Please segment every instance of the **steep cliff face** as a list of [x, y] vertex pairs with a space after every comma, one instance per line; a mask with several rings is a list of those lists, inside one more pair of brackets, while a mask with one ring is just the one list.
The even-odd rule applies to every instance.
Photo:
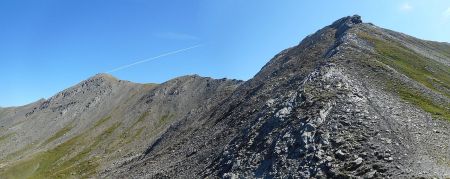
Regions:
[[217, 80], [195, 76], [181, 77], [159, 85], [146, 85], [117, 80], [108, 75], [98, 75], [50, 98], [23, 107], [0, 109], [0, 147], [1, 153], [0, 176], [13, 178], [34, 177], [84, 177], [95, 176], [107, 178], [286, 178], [334, 177], [338, 178], [361, 177], [369, 178], [396, 177], [450, 177], [450, 64], [450, 48], [448, 44], [422, 40], [362, 22], [361, 18], [357, 15], [343, 18], [307, 37], [298, 45], [283, 51], [277, 55], [253, 78], [245, 82], [233, 80]]

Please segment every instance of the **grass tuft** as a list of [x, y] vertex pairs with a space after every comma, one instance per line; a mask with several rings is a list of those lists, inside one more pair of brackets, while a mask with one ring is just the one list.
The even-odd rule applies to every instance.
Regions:
[[111, 119], [111, 116], [107, 116], [101, 119], [95, 123], [94, 128], [96, 128], [103, 124], [104, 123]]
[[67, 126], [63, 128], [58, 131], [52, 136], [43, 143], [42, 142], [41, 146], [44, 146], [56, 140], [57, 139], [58, 139], [68, 133], [73, 127], [70, 123], [68, 126], [67, 124]]
[[16, 134], [14, 133], [10, 133], [3, 136], [0, 136], [0, 143], [9, 138], [13, 136], [14, 135]]

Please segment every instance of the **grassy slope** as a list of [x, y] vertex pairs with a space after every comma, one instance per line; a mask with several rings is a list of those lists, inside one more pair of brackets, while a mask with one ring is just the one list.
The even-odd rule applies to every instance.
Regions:
[[70, 124], [66, 126], [55, 133], [54, 135], [49, 138], [43, 143], [40, 145], [44, 146], [56, 140], [57, 139], [58, 139], [65, 135], [73, 128], [72, 124]]
[[[0, 171], [0, 178], [50, 178], [66, 178], [70, 176], [77, 176], [82, 177], [89, 176], [95, 173], [98, 166], [97, 161], [89, 156], [93, 151], [97, 149], [102, 141], [104, 141], [118, 128], [119, 124], [115, 123], [106, 129], [99, 135], [90, 140], [88, 138], [88, 134], [86, 133], [76, 136], [50, 150], [36, 154], [24, 160], [18, 162], [8, 168], [4, 171]], [[79, 152], [78, 152], [80, 148], [84, 148]], [[75, 153], [75, 155], [71, 154]]]
[[[133, 142], [140, 142], [137, 140], [144, 137], [146, 138], [154, 136], [158, 131], [162, 131], [169, 123], [173, 115], [169, 115], [156, 119], [152, 126], [148, 126], [144, 121], [149, 118], [149, 113], [145, 112], [135, 119], [131, 126], [125, 125], [120, 122], [112, 121], [112, 116], [123, 116], [122, 112], [117, 112], [116, 109], [110, 114], [96, 121], [91, 128], [87, 129], [82, 133], [67, 140], [51, 149], [44, 151], [38, 151], [43, 149], [43, 146], [50, 145], [60, 138], [69, 133], [75, 126], [71, 123], [58, 131], [43, 142], [29, 145], [7, 156], [4, 160], [0, 161], [0, 178], [88, 178], [96, 175], [103, 162], [112, 158], [123, 156], [118, 153], [113, 153], [123, 149], [122, 147]], [[158, 84], [144, 84], [145, 90], [155, 88]], [[127, 103], [138, 97], [137, 92], [125, 101]], [[0, 137], [1, 140], [9, 139], [9, 135]], [[0, 109], [0, 113], [4, 113], [5, 109]], [[37, 148], [38, 153], [33, 153]]]
[[[139, 116], [131, 126], [127, 127], [118, 122], [112, 124], [106, 123], [112, 118], [108, 116], [98, 120], [93, 127], [89, 129], [85, 132], [66, 141], [52, 149], [35, 154], [29, 157], [14, 163], [7, 168], [0, 171], [0, 178], [30, 178], [34, 179], [49, 178], [84, 178], [94, 176], [97, 172], [100, 165], [99, 161], [102, 157], [107, 156], [122, 146], [128, 144], [145, 135], [144, 132], [148, 132], [150, 137], [156, 135], [166, 127], [167, 127], [174, 118], [173, 114], [164, 115], [155, 121], [150, 130], [144, 130], [143, 123], [148, 117], [150, 113], [146, 112]], [[52, 142], [61, 137], [72, 129], [74, 126], [69, 124], [44, 142], [41, 146]], [[37, 146], [28, 146], [13, 156], [22, 156], [25, 152]], [[100, 134], [92, 137], [92, 132], [102, 130]], [[119, 131], [120, 127], [124, 130]]]
[[438, 51], [443, 55], [449, 58], [450, 58], [450, 46], [447, 44], [435, 42], [427, 42], [427, 44], [429, 44], [433, 49]]
[[[380, 55], [377, 60], [393, 68], [403, 74], [435, 92], [441, 94], [446, 97], [450, 97], [450, 67], [446, 66], [435, 61], [424, 57], [410, 50], [395, 42], [388, 41], [373, 37], [367, 34], [361, 33], [360, 36], [373, 44]], [[450, 104], [443, 104], [424, 94], [419, 90], [409, 86], [399, 81], [390, 80], [387, 85], [390, 89], [396, 92], [403, 99], [417, 106], [433, 115], [434, 118], [441, 119], [450, 120]]]
[[13, 136], [14, 135], [16, 135], [14, 133], [10, 133], [2, 136], [0, 136], [0, 144], [5, 140]]
[[107, 116], [99, 120], [95, 123], [94, 128], [101, 126], [103, 124], [111, 119], [111, 116]]
[[149, 114], [148, 112], [144, 112], [131, 126], [127, 128], [122, 132], [120, 136], [121, 140], [120, 139], [119, 144], [128, 144], [137, 139], [141, 135], [144, 128], [145, 127], [141, 127], [137, 129], [134, 128], [136, 128], [138, 124], [142, 124], [143, 121], [147, 118]]
[[0, 109], [0, 119], [4, 116], [5, 110], [1, 108]]

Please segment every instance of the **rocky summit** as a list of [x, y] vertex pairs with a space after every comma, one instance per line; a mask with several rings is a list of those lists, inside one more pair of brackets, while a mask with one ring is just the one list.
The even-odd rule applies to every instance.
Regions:
[[121, 80], [106, 74], [99, 74], [51, 97], [25, 106], [0, 109], [0, 178], [241, 178], [450, 178], [450, 44], [427, 41], [389, 30], [362, 21], [360, 16], [355, 15], [340, 19], [302, 40], [300, 44], [280, 52], [249, 81], [204, 78], [196, 75], [180, 77], [161, 84], [139, 84]]

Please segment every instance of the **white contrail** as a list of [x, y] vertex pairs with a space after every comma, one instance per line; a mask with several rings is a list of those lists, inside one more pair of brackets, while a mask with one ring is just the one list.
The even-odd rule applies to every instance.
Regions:
[[128, 68], [139, 64], [144, 63], [160, 58], [170, 55], [176, 54], [182, 52], [192, 49], [202, 46], [202, 44], [198, 44], [190, 47], [177, 50], [166, 53], [153, 57], [143, 60], [132, 63], [127, 65], [121, 66], [107, 72], [105, 73], [111, 73]]

